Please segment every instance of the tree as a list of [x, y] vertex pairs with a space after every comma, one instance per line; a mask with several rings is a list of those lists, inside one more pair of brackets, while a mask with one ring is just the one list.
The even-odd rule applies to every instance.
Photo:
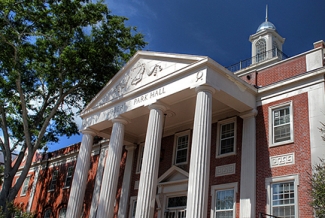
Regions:
[[[320, 163], [315, 165], [313, 169], [313, 173], [311, 176], [311, 195], [313, 200], [312, 200], [311, 204], [315, 211], [315, 213], [316, 217], [323, 218], [325, 217], [325, 161], [324, 159], [320, 159]], [[325, 124], [321, 122], [322, 126], [320, 130], [323, 135], [322, 137], [325, 142]]]
[[[78, 134], [78, 128], [74, 121], [74, 108], [81, 110], [135, 52], [146, 45], [143, 35], [137, 32], [135, 27], [128, 27], [124, 24], [127, 18], [111, 15], [106, 5], [101, 2], [92, 3], [88, 0], [38, 0], [28, 1], [6, 0], [0, 2], [0, 125], [4, 139], [0, 141], [0, 146], [5, 158], [3, 187], [0, 194], [0, 206], [6, 210], [6, 200], [13, 201], [25, 178], [31, 165], [35, 152], [50, 142], [58, 142], [58, 136]], [[25, 165], [17, 182], [12, 186], [13, 179], [23, 159], [26, 154]], [[11, 160], [11, 153], [19, 148], [19, 153], [14, 164]]]

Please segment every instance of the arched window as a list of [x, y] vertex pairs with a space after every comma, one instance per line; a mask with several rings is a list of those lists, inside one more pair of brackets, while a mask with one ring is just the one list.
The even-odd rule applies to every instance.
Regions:
[[44, 213], [44, 218], [51, 218], [51, 213], [52, 213], [51, 209], [46, 209]]
[[280, 54], [278, 46], [276, 41], [273, 41], [273, 47], [272, 45], [273, 49], [272, 51], [273, 57], [281, 56], [280, 55]]
[[67, 209], [68, 208], [65, 207], [61, 208], [59, 214], [59, 218], [66, 218], [66, 213]]
[[261, 39], [257, 41], [256, 46], [256, 61], [257, 63], [262, 61], [265, 60], [266, 56], [266, 41], [263, 39]]

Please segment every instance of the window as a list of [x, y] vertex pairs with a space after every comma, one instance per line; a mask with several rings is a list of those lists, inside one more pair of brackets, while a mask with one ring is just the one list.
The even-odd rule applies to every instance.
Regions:
[[175, 165], [186, 164], [188, 159], [189, 138], [190, 132], [191, 131], [186, 131], [184, 132], [183, 132], [175, 134], [174, 151], [174, 161]]
[[137, 198], [138, 197], [134, 196], [130, 198], [130, 205], [129, 218], [135, 218], [136, 212]]
[[266, 59], [266, 43], [265, 39], [261, 39], [257, 41], [256, 46], [256, 63], [258, 63]]
[[268, 209], [267, 213], [276, 216], [283, 218], [292, 218], [299, 217], [298, 214], [297, 201], [298, 203], [297, 196], [297, 187], [299, 184], [299, 180], [298, 175], [291, 175], [288, 176], [269, 178], [266, 179], [266, 184], [268, 196], [267, 203], [268, 201], [267, 209]]
[[53, 171], [52, 175], [52, 179], [49, 187], [49, 190], [54, 190], [56, 187], [58, 172], [58, 170], [54, 170], [56, 171]]
[[168, 218], [175, 218], [173, 217], [185, 218], [186, 216], [186, 210], [187, 200], [187, 196], [176, 196], [172, 197], [168, 197], [167, 200], [167, 204], [165, 212], [165, 217]]
[[137, 164], [136, 173], [140, 173], [141, 171], [142, 161], [143, 159], [144, 145], [143, 143], [139, 145], [138, 156]]
[[44, 214], [44, 218], [51, 218], [51, 213], [52, 213], [51, 209], [46, 209], [48, 210], [45, 210]]
[[61, 208], [59, 214], [59, 218], [66, 218], [66, 213], [67, 209], [68, 208], [65, 207]]
[[30, 176], [27, 176], [24, 182], [22, 187], [21, 196], [27, 195], [26, 194], [28, 189], [30, 178]]
[[66, 176], [65, 185], [65, 187], [70, 187], [72, 181], [72, 177], [74, 168], [73, 166], [70, 166], [68, 169]]
[[292, 110], [292, 106], [291, 101], [290, 103], [286, 103], [275, 107], [271, 107], [270, 109], [271, 119], [270, 117], [271, 123], [271, 131], [270, 135], [271, 141], [271, 146], [274, 145], [279, 145], [291, 142], [293, 141], [293, 127]]
[[211, 187], [212, 204], [211, 213], [213, 218], [234, 218], [236, 214], [236, 209], [235, 205], [236, 201], [237, 185], [237, 183], [226, 183], [228, 184], [216, 185]]
[[228, 155], [235, 154], [236, 150], [236, 118], [230, 118], [232, 119], [222, 120], [224, 121], [219, 121], [218, 140], [219, 141], [218, 146], [217, 156]]

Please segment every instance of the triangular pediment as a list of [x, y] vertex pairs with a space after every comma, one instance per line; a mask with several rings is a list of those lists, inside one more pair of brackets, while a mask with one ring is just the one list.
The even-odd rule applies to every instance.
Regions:
[[173, 166], [168, 170], [158, 179], [158, 183], [162, 184], [163, 183], [170, 183], [179, 181], [183, 181], [188, 180], [189, 175], [188, 172], [187, 172], [176, 166]]
[[107, 84], [93, 99], [87, 106], [81, 114], [84, 114], [104, 105], [109, 104], [126, 96], [130, 95], [143, 87], [150, 86], [154, 82], [162, 80], [166, 77], [199, 61], [207, 57], [188, 55], [171, 54], [143, 51], [138, 51], [130, 60]]

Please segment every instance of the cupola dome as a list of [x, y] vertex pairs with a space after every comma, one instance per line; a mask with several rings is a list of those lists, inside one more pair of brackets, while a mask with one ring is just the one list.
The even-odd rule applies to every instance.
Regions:
[[262, 23], [258, 28], [256, 32], [259, 32], [266, 29], [271, 29], [276, 30], [276, 28], [274, 24], [268, 21], [268, 8], [266, 5], [266, 17], [265, 22]]

